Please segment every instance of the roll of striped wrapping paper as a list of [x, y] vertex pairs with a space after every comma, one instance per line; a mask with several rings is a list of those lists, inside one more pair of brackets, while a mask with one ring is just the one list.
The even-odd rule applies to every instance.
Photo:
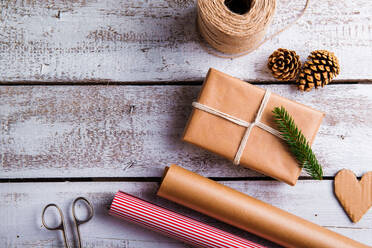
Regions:
[[153, 204], [123, 192], [119, 191], [115, 195], [109, 211], [109, 214], [140, 225], [157, 232], [197, 247], [216, 248], [262, 248], [264, 247], [247, 240], [208, 225], [198, 221]]

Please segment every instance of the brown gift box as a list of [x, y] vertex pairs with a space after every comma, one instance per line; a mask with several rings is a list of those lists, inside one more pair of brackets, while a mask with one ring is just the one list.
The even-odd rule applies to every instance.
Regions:
[[[250, 84], [211, 68], [207, 75], [198, 99], [199, 103], [248, 122], [253, 122], [260, 106], [265, 93], [264, 89]], [[301, 170], [296, 160], [290, 153], [286, 145], [282, 140], [270, 133], [254, 125], [242, 154], [240, 164], [266, 175], [287, 183], [291, 185], [295, 185]], [[189, 120], [184, 133], [183, 140], [203, 148], [220, 155], [230, 160], [233, 160], [238, 149], [246, 128], [230, 121], [199, 109], [194, 109]], [[272, 93], [262, 115], [260, 122], [276, 129], [272, 112], [275, 107], [284, 106], [311, 145], [324, 116], [324, 113]]]

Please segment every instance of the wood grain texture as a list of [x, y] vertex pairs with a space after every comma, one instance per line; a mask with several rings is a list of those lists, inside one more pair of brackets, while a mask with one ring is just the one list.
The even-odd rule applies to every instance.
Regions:
[[[0, 136], [0, 178], [97, 177], [161, 177], [164, 166], [175, 163], [205, 176], [218, 177], [262, 177], [262, 175], [239, 166], [233, 166], [231, 162], [191, 145], [181, 142], [180, 138], [190, 113], [192, 101], [196, 99], [201, 86], [5, 86], [0, 88], [0, 119], [1, 123]], [[328, 85], [325, 89], [304, 93], [298, 92], [294, 86], [282, 85], [262, 85], [276, 93], [325, 112], [326, 116], [313, 145], [314, 150], [323, 166], [325, 176], [334, 176], [336, 172], [343, 168], [350, 169], [360, 176], [371, 168], [372, 154], [370, 150], [372, 146], [372, 85], [366, 84], [347, 85]]]
[[[190, 247], [171, 239], [161, 236], [136, 225], [108, 216], [106, 206], [110, 204], [114, 194], [119, 189], [173, 210], [192, 217], [243, 237], [270, 247], [279, 247], [260, 238], [227, 225], [155, 196], [158, 185], [154, 183], [120, 182], [110, 183], [106, 182], [78, 183], [67, 183], [36, 183], [31, 185], [27, 183], [15, 184], [1, 184], [0, 191], [0, 215], [1, 219], [0, 228], [0, 241], [3, 247], [62, 247], [60, 234], [45, 229], [41, 224], [41, 211], [45, 205], [52, 202], [60, 205], [65, 214], [66, 221], [71, 219], [71, 203], [76, 196], [84, 196], [91, 200], [95, 209], [95, 215], [91, 222], [81, 226], [81, 234], [84, 247], [114, 247], [137, 248]], [[300, 181], [296, 187], [291, 187], [278, 182], [257, 181], [253, 182], [240, 181], [222, 183], [313, 222], [366, 244], [372, 245], [372, 211], [368, 212], [359, 223], [353, 224], [344, 213], [333, 194], [333, 188], [332, 181]], [[71, 243], [71, 221], [67, 221], [69, 238]], [[54, 219], [46, 219], [50, 221]]]
[[[92, 82], [113, 81], [128, 82], [149, 81], [153, 82], [164, 81], [188, 81], [201, 80], [210, 66], [250, 81], [274, 81], [266, 66], [267, 57], [276, 49], [282, 47], [295, 50], [304, 61], [312, 50], [327, 49], [335, 52], [341, 62], [341, 73], [336, 80], [371, 80], [372, 74], [369, 64], [372, 58], [371, 46], [372, 40], [372, 29], [370, 15], [372, 8], [369, 0], [352, 1], [342, 0], [311, 1], [305, 16], [293, 27], [268, 42], [256, 51], [242, 58], [232, 60], [218, 58], [208, 54], [202, 49], [195, 28], [196, 9], [194, 0], [166, 0], [146, 1], [142, 0], [68, 1], [57, 0], [47, 1], [40, 0], [20, 1], [0, 1], [0, 82], [22, 82], [26, 81], [49, 82]], [[268, 34], [272, 34], [296, 18], [304, 6], [305, 0], [278, 0], [276, 13]]]

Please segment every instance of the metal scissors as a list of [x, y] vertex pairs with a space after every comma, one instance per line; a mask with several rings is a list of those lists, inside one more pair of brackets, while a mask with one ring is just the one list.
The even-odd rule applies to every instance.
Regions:
[[[53, 203], [52, 203], [45, 206], [42, 212], [42, 223], [46, 229], [51, 230], [61, 230], [63, 234], [64, 244], [65, 248], [69, 248], [69, 246], [67, 242], [66, 234], [66, 230], [64, 222], [64, 216], [62, 211], [59, 206]], [[78, 197], [73, 201], [72, 206], [72, 210], [73, 218], [76, 229], [78, 240], [78, 247], [81, 248], [81, 241], [79, 227], [80, 225], [90, 221], [94, 214], [94, 211], [93, 206], [90, 201], [83, 197]], [[50, 207], [55, 207], [58, 211], [61, 219], [59, 225], [55, 227], [51, 227], [46, 224], [44, 217], [46, 210]], [[79, 200], [86, 202], [88, 207], [89, 207], [89, 215], [85, 220], [81, 220], [76, 217], [75, 209], [76, 205], [76, 204]]]

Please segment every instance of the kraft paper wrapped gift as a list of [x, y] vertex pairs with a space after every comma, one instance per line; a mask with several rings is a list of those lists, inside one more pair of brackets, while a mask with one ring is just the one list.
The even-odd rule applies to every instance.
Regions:
[[[207, 75], [196, 104], [193, 103], [194, 108], [183, 135], [183, 140], [215, 153], [228, 159], [234, 161], [236, 155], [248, 127], [239, 125], [228, 119], [231, 117], [249, 123], [254, 123], [265, 98], [265, 89], [250, 84], [211, 68]], [[301, 169], [295, 159], [290, 153], [284, 141], [261, 127], [254, 125], [249, 134], [245, 146], [243, 146], [239, 164], [246, 167], [291, 185], [295, 185], [299, 176]], [[324, 113], [299, 103], [290, 100], [271, 92], [266, 105], [263, 109], [259, 122], [273, 129], [277, 129], [272, 112], [275, 107], [284, 106], [311, 145], [322, 122]], [[207, 111], [197, 108], [197, 105], [202, 105], [228, 116], [227, 118], [223, 118]]]

